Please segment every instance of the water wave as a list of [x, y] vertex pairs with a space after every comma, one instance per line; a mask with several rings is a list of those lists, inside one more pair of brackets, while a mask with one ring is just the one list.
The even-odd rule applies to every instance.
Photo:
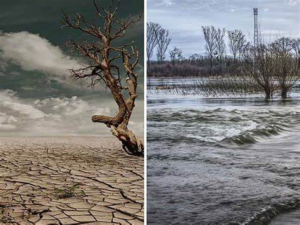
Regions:
[[173, 224], [199, 224], [199, 220], [204, 225], [216, 224], [257, 225], [267, 224], [278, 215], [299, 208], [300, 169], [299, 165], [300, 155], [299, 147], [300, 129], [300, 107], [298, 98], [287, 101], [275, 101], [267, 102], [262, 99], [203, 98], [195, 96], [194, 98], [180, 96], [175, 98], [174, 96], [157, 96], [148, 108], [148, 163], [149, 203], [148, 212], [150, 216], [149, 224], [167, 224], [174, 220]]
[[187, 110], [181, 110], [167, 109], [156, 111], [158, 112], [152, 111], [148, 117], [148, 127], [153, 131], [151, 137], [147, 140], [154, 141], [162, 141], [162, 140], [174, 142], [178, 141], [183, 142], [202, 142], [207, 143], [230, 144], [242, 145], [255, 143], [264, 138], [280, 134], [287, 130], [296, 123], [300, 123], [300, 114], [294, 111], [287, 111], [265, 110], [258, 111], [217, 108], [214, 109], [204, 110], [193, 109]]
[[278, 135], [282, 132], [286, 130], [285, 128], [286, 126], [279, 125], [275, 124], [271, 124], [264, 127], [259, 127], [252, 130], [247, 131], [235, 136], [230, 137], [222, 139], [222, 143], [233, 143], [238, 145], [251, 144], [258, 142], [259, 140], [260, 139], [264, 137], [269, 137], [274, 135]]
[[288, 202], [277, 204], [275, 204], [262, 208], [261, 211], [260, 211], [256, 213], [251, 217], [245, 220], [246, 221], [240, 224], [242, 225], [254, 225], [252, 224], [258, 225], [262, 225], [269, 224], [274, 218], [280, 214], [285, 213], [290, 211], [295, 210], [300, 208], [300, 201], [299, 199], [295, 199], [293, 200]]

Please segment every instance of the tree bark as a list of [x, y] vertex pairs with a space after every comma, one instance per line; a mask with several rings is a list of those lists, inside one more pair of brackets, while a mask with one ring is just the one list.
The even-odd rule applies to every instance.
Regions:
[[288, 97], [288, 91], [286, 89], [282, 89], [281, 94], [282, 99], [287, 99]]
[[272, 98], [272, 94], [270, 89], [269, 88], [265, 88], [265, 100], [270, 100]]
[[[112, 117], [105, 116], [101, 115], [96, 115], [92, 116], [92, 121], [106, 124], [107, 127], [111, 128], [112, 134], [118, 138], [122, 142], [122, 146], [126, 153], [137, 156], [144, 156], [144, 145], [139, 139], [132, 131], [128, 129], [128, 124], [130, 120], [133, 108], [135, 107], [135, 99], [137, 98], [136, 89], [136, 82], [133, 82], [131, 79], [127, 78], [127, 81], [129, 93], [130, 96], [126, 99], [124, 98], [118, 85], [113, 79], [108, 82], [108, 86], [115, 100], [119, 107], [119, 110], [116, 116]], [[111, 76], [110, 71], [104, 71], [104, 75], [108, 77]]]

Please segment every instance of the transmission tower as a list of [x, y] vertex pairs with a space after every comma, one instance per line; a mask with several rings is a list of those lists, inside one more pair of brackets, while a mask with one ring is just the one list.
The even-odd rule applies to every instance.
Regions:
[[258, 45], [258, 18], [258, 8], [254, 8], [254, 52], [253, 67], [253, 71], [256, 72], [256, 64], [255, 59], [256, 61], [256, 53]]
[[258, 45], [258, 34], [259, 36], [258, 31], [258, 8], [254, 8], [254, 47], [256, 48]]

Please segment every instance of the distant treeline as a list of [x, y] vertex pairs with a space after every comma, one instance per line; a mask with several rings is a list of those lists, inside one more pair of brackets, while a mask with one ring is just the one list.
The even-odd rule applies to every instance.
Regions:
[[208, 77], [206, 76], [225, 74], [233, 72], [237, 68], [237, 64], [232, 57], [224, 57], [222, 64], [216, 60], [216, 62], [213, 62], [213, 66], [210, 68], [210, 59], [204, 56], [200, 56], [196, 58], [194, 56], [187, 59], [183, 59], [179, 61], [162, 61], [164, 62], [150, 61], [148, 64], [148, 68], [147, 73], [148, 77]]

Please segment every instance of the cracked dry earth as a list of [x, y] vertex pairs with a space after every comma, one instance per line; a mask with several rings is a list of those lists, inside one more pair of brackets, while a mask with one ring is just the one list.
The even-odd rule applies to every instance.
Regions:
[[143, 224], [144, 218], [144, 197], [143, 158], [128, 156], [121, 149], [119, 142], [111, 138], [105, 139], [93, 137], [59, 137], [57, 138], [0, 138], [0, 224], [34, 224], [38, 225], [45, 224], [97, 224], [101, 225], [116, 224]]

